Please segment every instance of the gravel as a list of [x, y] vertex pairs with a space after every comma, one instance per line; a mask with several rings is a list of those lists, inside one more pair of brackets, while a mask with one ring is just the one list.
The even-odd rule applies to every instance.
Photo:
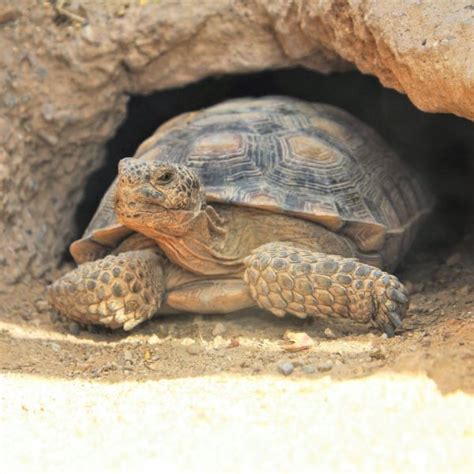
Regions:
[[317, 370], [315, 366], [311, 364], [307, 364], [302, 366], [302, 371], [307, 374], [317, 373]]
[[124, 360], [128, 362], [132, 362], [133, 360], [133, 355], [131, 351], [127, 349], [123, 351], [123, 356]]
[[50, 309], [51, 308], [49, 304], [46, 300], [41, 299], [34, 301], [35, 308], [36, 308], [38, 312], [42, 313]]
[[186, 351], [191, 355], [199, 355], [203, 350], [203, 349], [198, 343], [194, 343], [187, 346]]
[[337, 337], [336, 335], [331, 328], [327, 327], [324, 331], [324, 335], [329, 339], [335, 339]]
[[216, 324], [212, 331], [213, 336], [218, 336], [224, 334], [226, 331], [226, 327], [222, 322], [221, 324], [220, 322]]
[[278, 368], [279, 372], [286, 376], [290, 375], [294, 370], [294, 364], [288, 361], [283, 361], [285, 362], [281, 362], [278, 364]]
[[449, 266], [453, 266], [457, 265], [461, 262], [462, 258], [462, 255], [459, 253], [454, 253], [446, 260], [446, 264]]
[[61, 346], [59, 344], [52, 342], [50, 348], [51, 346], [51, 349], [55, 352], [60, 352], [61, 348]]
[[326, 361], [319, 362], [317, 365], [318, 370], [321, 371], [329, 371], [333, 368], [334, 364], [332, 360], [324, 360]]

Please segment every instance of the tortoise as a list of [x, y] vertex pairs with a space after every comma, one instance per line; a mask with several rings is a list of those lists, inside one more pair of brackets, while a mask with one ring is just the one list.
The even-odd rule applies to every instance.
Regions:
[[390, 273], [410, 247], [418, 227], [433, 205], [430, 194], [376, 132], [348, 113], [333, 106], [277, 96], [258, 98], [233, 99], [200, 111], [182, 114], [159, 127], [138, 149], [134, 157], [121, 159], [116, 180], [106, 193], [83, 238], [71, 244], [70, 251], [79, 266], [52, 284], [47, 291], [53, 306], [72, 320], [128, 330], [155, 315], [185, 312], [225, 313], [257, 306], [281, 318], [288, 313], [301, 318], [312, 316], [358, 322], [379, 328], [391, 336], [401, 324], [409, 303], [407, 291], [397, 278]]

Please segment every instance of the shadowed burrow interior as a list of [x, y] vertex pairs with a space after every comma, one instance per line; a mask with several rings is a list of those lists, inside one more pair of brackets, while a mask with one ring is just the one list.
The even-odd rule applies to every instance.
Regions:
[[[132, 156], [140, 143], [153, 133], [158, 126], [173, 117], [184, 112], [204, 108], [231, 98], [251, 96], [286, 95], [310, 101], [327, 103], [341, 107], [375, 128], [412, 168], [421, 175], [436, 196], [437, 202], [435, 210], [421, 232], [412, 250], [412, 256], [424, 251], [449, 254], [450, 248], [464, 238], [474, 214], [474, 132], [472, 122], [452, 115], [424, 113], [415, 107], [406, 96], [383, 87], [377, 79], [357, 72], [323, 75], [300, 68], [250, 74], [213, 77], [185, 87], [172, 89], [145, 96], [134, 96], [129, 99], [127, 117], [107, 145], [107, 156], [103, 166], [88, 177], [84, 200], [77, 206], [76, 216], [77, 238], [81, 235], [94, 213], [102, 196], [116, 175], [118, 161], [123, 157]], [[66, 259], [72, 258], [65, 248]]]

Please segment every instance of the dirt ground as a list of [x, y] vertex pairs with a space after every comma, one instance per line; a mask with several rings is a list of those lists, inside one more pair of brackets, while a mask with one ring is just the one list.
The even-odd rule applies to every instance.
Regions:
[[[474, 344], [474, 232], [445, 253], [414, 251], [398, 274], [412, 291], [411, 308], [403, 330], [389, 340], [378, 332], [365, 333], [363, 328], [344, 329], [316, 320], [280, 319], [255, 311], [224, 316], [186, 315], [153, 319], [131, 333], [88, 330], [62, 320], [49, 309], [44, 299], [44, 281], [17, 288], [15, 295], [0, 294], [0, 432], [4, 438], [0, 444], [0, 458], [10, 472], [65, 472], [96, 469], [102, 472], [164, 468], [166, 472], [471, 472], [474, 465]], [[69, 264], [56, 273], [68, 270]]]
[[[301, 320], [291, 317], [280, 319], [256, 310], [220, 316], [194, 315], [170, 316], [153, 319], [130, 333], [81, 328], [58, 317], [44, 300], [44, 282], [35, 282], [28, 286], [17, 285], [14, 294], [0, 294], [0, 368], [2, 372], [28, 374], [69, 379], [81, 378], [112, 382], [124, 380], [159, 380], [165, 378], [191, 377], [224, 373], [254, 375], [279, 373], [278, 364], [288, 361], [295, 367], [290, 377], [316, 379], [329, 374], [336, 380], [363, 377], [388, 370], [401, 373], [424, 373], [434, 380], [443, 393], [460, 390], [472, 393], [474, 389], [474, 233], [470, 234], [445, 255], [413, 252], [398, 274], [412, 291], [410, 309], [402, 330], [392, 340], [375, 331], [367, 333], [365, 328], [343, 328], [316, 320]], [[69, 264], [56, 273], [66, 272]]]
[[[388, 371], [403, 373], [422, 373], [433, 379], [443, 393], [461, 390], [472, 393], [474, 389], [474, 234], [470, 233], [466, 238], [443, 255], [414, 251], [399, 272], [400, 277], [412, 291], [410, 309], [402, 330], [390, 340], [377, 331], [367, 332], [365, 328], [342, 328], [324, 321], [287, 317], [280, 319], [256, 310], [220, 316], [188, 315], [155, 318], [130, 333], [83, 328], [62, 319], [50, 309], [44, 298], [45, 280], [32, 283], [29, 287], [18, 285], [14, 294], [0, 295], [0, 368], [2, 372], [27, 374], [68, 379], [87, 379], [111, 382], [126, 380], [154, 380], [222, 374], [262, 375], [280, 373], [279, 364], [291, 362], [294, 370], [288, 377], [316, 379], [329, 374], [336, 380], [351, 379]], [[57, 274], [64, 272], [70, 267], [67, 263]]]

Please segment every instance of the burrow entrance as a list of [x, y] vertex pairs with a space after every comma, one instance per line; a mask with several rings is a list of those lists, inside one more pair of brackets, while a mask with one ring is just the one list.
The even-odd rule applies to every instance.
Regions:
[[85, 197], [77, 207], [76, 216], [77, 238], [81, 235], [94, 213], [102, 196], [116, 175], [117, 163], [121, 158], [133, 155], [140, 143], [153, 133], [160, 124], [183, 112], [204, 108], [231, 98], [250, 96], [287, 95], [311, 101], [333, 104], [350, 112], [377, 130], [385, 139], [426, 181], [437, 198], [437, 206], [426, 228], [421, 234], [415, 247], [434, 251], [449, 252], [449, 247], [464, 237], [474, 214], [474, 132], [470, 121], [450, 115], [425, 113], [417, 109], [406, 96], [383, 87], [376, 78], [355, 72], [326, 76], [301, 68], [210, 78], [185, 87], [172, 89], [146, 96], [134, 96], [129, 99], [127, 117], [107, 145], [107, 155], [104, 165], [90, 176], [86, 186]]

